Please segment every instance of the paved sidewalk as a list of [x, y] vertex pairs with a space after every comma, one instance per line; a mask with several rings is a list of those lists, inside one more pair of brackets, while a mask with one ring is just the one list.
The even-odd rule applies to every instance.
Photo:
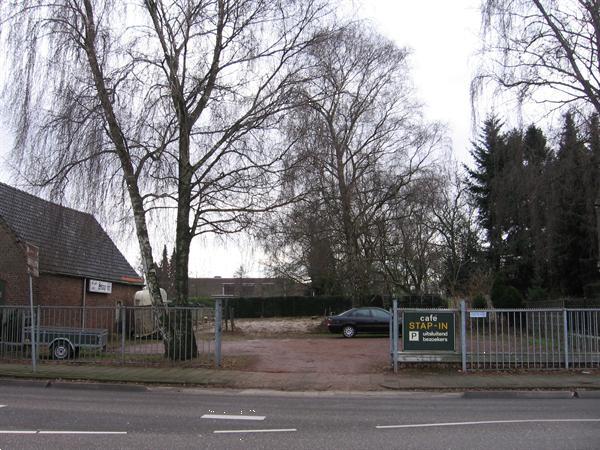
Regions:
[[36, 374], [32, 372], [31, 366], [20, 364], [0, 364], [0, 378], [88, 381], [100, 382], [191, 386], [200, 387], [242, 389], [262, 389], [286, 391], [380, 391], [393, 390], [416, 391], [542, 390], [600, 391], [600, 370], [505, 373], [496, 372], [463, 374], [455, 370], [431, 370], [405, 369], [396, 375], [390, 372], [361, 374], [281, 373], [207, 369], [203, 368], [137, 367], [126, 366], [120, 367], [89, 365], [55, 364], [39, 364]]

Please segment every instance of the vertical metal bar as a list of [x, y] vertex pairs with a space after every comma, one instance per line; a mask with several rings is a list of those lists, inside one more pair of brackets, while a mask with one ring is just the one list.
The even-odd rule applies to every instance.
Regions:
[[461, 300], [460, 304], [460, 308], [461, 314], [460, 313], [461, 327], [461, 355], [462, 369], [463, 373], [467, 373], [467, 360], [466, 337], [466, 305], [464, 300]]
[[565, 369], [569, 369], [569, 360], [568, 337], [568, 323], [567, 310], [563, 308], [563, 325], [564, 353]]
[[221, 346], [222, 324], [221, 325], [222, 318], [222, 301], [219, 297], [215, 301], [215, 365], [217, 368], [221, 367]]
[[600, 334], [598, 334], [598, 327], [599, 311], [592, 311], [592, 312], [594, 319], [594, 330], [592, 334], [593, 337], [594, 335], [594, 340], [596, 343], [596, 364], [592, 364], [592, 366], [600, 366]]
[[36, 361], [39, 357], [39, 352], [40, 334], [41, 314], [41, 310], [40, 305], [37, 305], [36, 312], [37, 310], [36, 319], [36, 349], [35, 347], [36, 355]]
[[[393, 313], [392, 317], [393, 335], [393, 365], [394, 373], [398, 373], [398, 352], [399, 348], [398, 341], [399, 337], [398, 326], [398, 303], [397, 299], [393, 299]], [[403, 333], [407, 332], [403, 329]]]
[[479, 338], [481, 342], [482, 348], [481, 355], [482, 363], [482, 367], [485, 371], [487, 360], [487, 345], [490, 340], [489, 331], [486, 329], [490, 327], [489, 322], [477, 320], [477, 323], [482, 325], [478, 330], [480, 331]]
[[549, 368], [549, 364], [548, 337], [548, 318], [547, 311], [543, 311], [544, 317], [544, 338], [543, 342], [544, 350], [544, 366], [547, 370]]
[[393, 340], [394, 340], [393, 327], [394, 322], [393, 319], [393, 307], [389, 309], [390, 315], [390, 319], [388, 328], [389, 342], [389, 361], [391, 366], [393, 366], [393, 347], [394, 349]]
[[36, 347], [35, 320], [33, 302], [33, 289], [32, 276], [33, 275], [29, 274], [29, 293], [31, 321], [30, 326], [31, 333], [30, 334], [31, 345], [32, 367], [32, 371], [35, 373], [37, 370], [37, 356]]
[[578, 318], [577, 311], [569, 311], [569, 326], [571, 338], [570, 343], [570, 356], [571, 354], [570, 367], [572, 368], [576, 368], [578, 357], [578, 343]]
[[542, 347], [542, 322], [541, 324], [542, 319], [542, 315], [541, 311], [537, 311], [536, 314], [538, 319], [537, 338], [536, 344], [538, 347], [538, 363], [540, 368], [543, 368]]
[[552, 361], [551, 361], [553, 370], [557, 368], [556, 359], [559, 355], [559, 349], [556, 343], [555, 334], [555, 317], [556, 315], [554, 311], [551, 311], [550, 314], [550, 349]]
[[480, 369], [480, 354], [481, 356], [480, 347], [479, 324], [479, 320], [475, 320], [475, 346], [477, 358], [477, 369]]
[[504, 328], [504, 317], [506, 317], [508, 322], [509, 320], [509, 313], [507, 312], [505, 316], [502, 318], [501, 325], [500, 335], [501, 341], [501, 348], [500, 348], [502, 359], [501, 357], [502, 363], [502, 369], [505, 369], [505, 356], [504, 335], [505, 337]]
[[511, 367], [512, 360], [511, 343], [511, 331], [510, 333], [511, 327], [511, 313], [510, 310], [507, 314], [506, 339], [507, 337], [506, 343], [507, 341], [507, 368], [510, 369]]
[[122, 305], [121, 306], [119, 313], [121, 322], [121, 350], [120, 348], [121, 356], [121, 362], [124, 363], [125, 355], [125, 346], [126, 324], [126, 315], [127, 311], [126, 310], [126, 306]]
[[515, 310], [508, 314], [510, 318], [512, 312], [512, 334], [509, 326], [508, 334], [509, 340], [509, 353], [512, 347], [511, 360], [512, 362], [512, 354], [514, 354], [514, 368], [518, 368], [518, 354], [517, 350], [516, 329], [517, 331], [516, 324], [516, 315]]
[[470, 361], [470, 367], [473, 368], [473, 351], [474, 347], [473, 340], [473, 321], [470, 317], [469, 320], [469, 346], [468, 351], [470, 351]]
[[537, 368], [536, 359], [536, 352], [537, 348], [536, 337], [536, 311], [528, 311], [526, 312], [531, 319], [531, 326], [528, 326], [528, 333], [530, 330], [531, 335], [528, 334], [528, 348], [532, 351], [533, 363], [533, 368]]

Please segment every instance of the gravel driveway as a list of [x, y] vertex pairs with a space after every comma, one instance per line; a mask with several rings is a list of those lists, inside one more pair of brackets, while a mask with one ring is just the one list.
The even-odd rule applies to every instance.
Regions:
[[389, 367], [389, 339], [385, 337], [358, 336], [351, 339], [333, 337], [269, 338], [257, 338], [223, 341], [222, 351], [225, 358], [230, 358], [242, 357], [245, 361], [242, 366], [235, 369], [262, 372], [285, 373], [320, 373], [353, 374], [381, 372]]

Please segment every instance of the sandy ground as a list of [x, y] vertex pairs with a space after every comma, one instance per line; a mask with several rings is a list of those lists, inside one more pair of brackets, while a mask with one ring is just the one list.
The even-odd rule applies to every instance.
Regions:
[[305, 318], [278, 318], [256, 319], [236, 319], [234, 323], [235, 329], [235, 334], [258, 336], [262, 337], [269, 336], [276, 337], [291, 334], [326, 333], [327, 329], [322, 326], [323, 317], [307, 317]]
[[389, 370], [389, 340], [386, 336], [360, 335], [350, 339], [328, 333], [322, 326], [323, 318], [299, 318], [297, 319], [239, 319], [235, 321], [236, 332], [225, 332], [222, 351], [225, 360], [232, 368], [251, 371], [285, 373], [333, 373], [337, 374], [352, 373], [371, 373]]

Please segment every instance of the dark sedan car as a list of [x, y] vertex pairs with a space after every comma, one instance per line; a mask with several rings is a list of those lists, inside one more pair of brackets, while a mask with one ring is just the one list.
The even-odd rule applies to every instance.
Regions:
[[362, 308], [354, 308], [337, 315], [327, 317], [325, 323], [330, 332], [335, 333], [341, 332], [344, 337], [350, 338], [356, 335], [357, 332], [380, 333], [389, 333], [389, 325], [391, 318], [390, 312], [381, 308], [371, 307], [364, 307]]

